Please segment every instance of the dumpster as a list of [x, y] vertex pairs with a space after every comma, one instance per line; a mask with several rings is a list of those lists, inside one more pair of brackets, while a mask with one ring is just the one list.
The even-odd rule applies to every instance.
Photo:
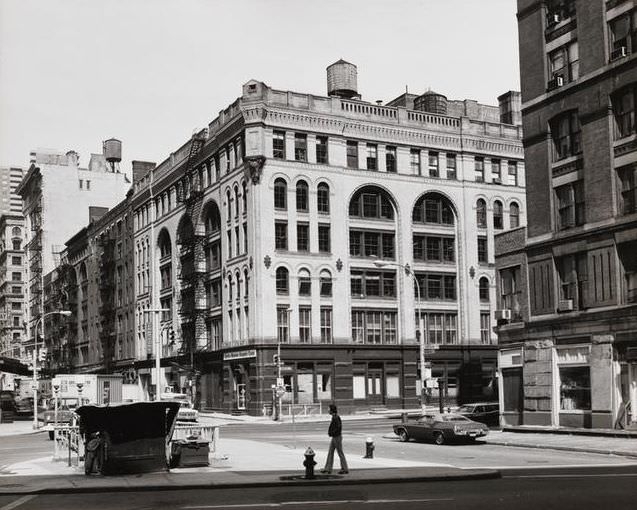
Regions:
[[139, 402], [135, 403], [119, 404], [107, 406], [85, 405], [75, 411], [80, 418], [80, 429], [85, 445], [85, 473], [90, 474], [94, 472], [105, 474], [138, 473], [167, 470], [167, 446], [172, 434], [180, 404], [175, 402]]

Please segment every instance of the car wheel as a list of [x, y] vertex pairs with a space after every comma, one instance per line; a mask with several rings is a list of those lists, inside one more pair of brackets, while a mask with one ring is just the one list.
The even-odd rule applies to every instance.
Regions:
[[48, 435], [50, 440], [54, 440], [54, 431], [48, 431]]
[[409, 440], [409, 436], [406, 430], [404, 429], [400, 429], [398, 433], [400, 441], [403, 442], [408, 442]]
[[436, 432], [434, 435], [434, 441], [436, 445], [442, 445], [445, 443], [445, 439], [443, 433], [441, 432]]

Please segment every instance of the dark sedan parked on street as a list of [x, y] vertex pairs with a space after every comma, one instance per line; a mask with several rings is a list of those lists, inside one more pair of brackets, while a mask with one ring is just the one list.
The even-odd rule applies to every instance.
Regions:
[[497, 403], [475, 403], [462, 405], [456, 412], [456, 413], [478, 422], [483, 423], [489, 426], [496, 427], [499, 425], [499, 404]]
[[394, 433], [398, 435], [401, 441], [406, 442], [410, 439], [432, 441], [436, 444], [441, 445], [446, 442], [463, 440], [468, 441], [474, 441], [477, 437], [482, 437], [488, 434], [489, 430], [486, 425], [473, 421], [458, 414], [452, 413], [447, 413], [443, 414], [430, 414], [424, 415], [416, 420], [410, 421], [393, 426]]

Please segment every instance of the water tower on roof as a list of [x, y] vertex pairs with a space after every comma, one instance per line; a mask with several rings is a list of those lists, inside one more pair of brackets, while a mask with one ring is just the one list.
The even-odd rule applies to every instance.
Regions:
[[447, 115], [448, 102], [447, 97], [443, 95], [430, 90], [414, 99], [414, 109], [419, 111], [441, 115]]
[[329, 96], [337, 96], [345, 99], [360, 98], [357, 89], [357, 66], [341, 59], [327, 67], [327, 89]]
[[122, 158], [122, 142], [117, 139], [112, 138], [103, 142], [103, 154], [106, 160], [110, 166], [112, 171], [119, 173], [119, 164]]

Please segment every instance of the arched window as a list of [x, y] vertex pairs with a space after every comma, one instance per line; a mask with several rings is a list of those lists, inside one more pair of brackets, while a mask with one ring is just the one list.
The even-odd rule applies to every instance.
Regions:
[[217, 206], [214, 202], [210, 202], [206, 207], [204, 215], [204, 226], [206, 235], [214, 234], [219, 232], [221, 228], [221, 222], [219, 210]]
[[20, 249], [21, 251], [21, 241], [19, 240], [14, 239], [12, 242], [13, 250], [19, 251]]
[[172, 249], [171, 242], [169, 234], [164, 228], [160, 233], [158, 240], [158, 246], [161, 259], [168, 256], [172, 253]]
[[242, 184], [242, 201], [243, 215], [247, 214], [247, 186], [245, 180]]
[[478, 199], [476, 204], [477, 226], [480, 228], [487, 228], [487, 215], [486, 202], [482, 199]]
[[481, 277], [479, 281], [479, 298], [481, 302], [489, 302], [490, 298], [489, 293], [489, 282], [487, 278], [485, 277]]
[[274, 205], [275, 209], [280, 209], [284, 210], [287, 209], [287, 185], [284, 179], [279, 178], [275, 180], [274, 187]]
[[449, 200], [445, 197], [437, 193], [427, 193], [417, 201], [413, 211], [413, 222], [418, 223], [423, 223], [449, 225], [454, 225], [454, 215], [452, 206]]
[[240, 273], [238, 270], [235, 274], [236, 293], [236, 297], [237, 303], [240, 299], [241, 289], [240, 281], [241, 283], [240, 277]]
[[329, 186], [325, 183], [320, 183], [317, 188], [317, 205], [318, 213], [325, 214], [330, 214], [330, 207]]
[[289, 274], [288, 270], [284, 267], [279, 267], [276, 271], [276, 294], [289, 294]]
[[332, 297], [332, 278], [331, 273], [327, 270], [322, 270], [320, 273], [320, 297]]
[[229, 274], [228, 277], [228, 300], [230, 304], [232, 301], [233, 295], [233, 291], [232, 286], [233, 288], [233, 282], [232, 275]]
[[244, 298], [248, 298], [249, 294], [249, 283], [248, 270], [244, 269], [243, 279], [244, 287]]
[[297, 183], [296, 188], [296, 207], [297, 211], [301, 211], [306, 212], [308, 211], [308, 186], [306, 182], [301, 180]]
[[390, 196], [384, 191], [378, 188], [371, 186], [367, 186], [358, 191], [353, 197], [349, 205], [349, 217], [385, 219], [390, 220], [394, 220], [394, 208]]
[[238, 187], [234, 187], [234, 195], [235, 217], [239, 217], [240, 212], [240, 208], [239, 193]]
[[495, 200], [493, 208], [493, 225], [494, 229], [498, 229], [499, 230], [503, 229], [503, 206], [501, 201]]
[[299, 296], [311, 296], [311, 278], [309, 270], [305, 269], [301, 269], [298, 274], [299, 292]]
[[510, 209], [509, 213], [510, 219], [510, 228], [515, 228], [519, 227], [520, 223], [520, 219], [519, 217], [520, 211], [519, 206], [516, 202], [512, 202], [510, 205]]
[[227, 190], [226, 195], [226, 204], [227, 218], [227, 222], [231, 222], [231, 195], [230, 190]]
[[12, 236], [16, 237], [20, 237], [21, 235], [21, 229], [18, 227], [13, 227], [12, 230]]

